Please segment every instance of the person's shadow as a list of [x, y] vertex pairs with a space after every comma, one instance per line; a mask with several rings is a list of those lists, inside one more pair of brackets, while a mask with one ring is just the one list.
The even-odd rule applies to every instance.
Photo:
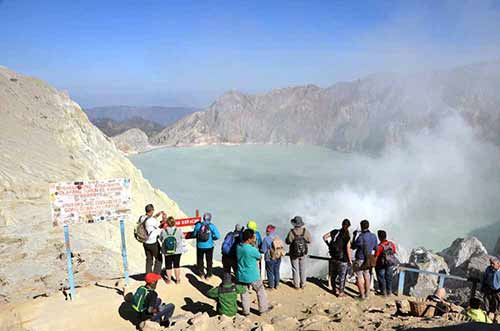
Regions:
[[134, 326], [138, 329], [138, 326], [141, 321], [139, 314], [132, 308], [132, 304], [133, 294], [129, 293], [125, 296], [124, 300], [120, 306], [118, 310], [119, 315], [125, 320], [128, 321]]
[[184, 298], [185, 304], [186, 305], [181, 306], [181, 309], [185, 311], [190, 312], [194, 314], [201, 312], [202, 313], [206, 312], [210, 317], [218, 315], [217, 314], [217, 313], [212, 305], [200, 301], [194, 302], [191, 298], [187, 297]]
[[199, 280], [197, 277], [192, 274], [186, 274], [186, 277], [191, 285], [197, 289], [200, 293], [207, 297], [207, 293], [212, 287], [212, 286]]

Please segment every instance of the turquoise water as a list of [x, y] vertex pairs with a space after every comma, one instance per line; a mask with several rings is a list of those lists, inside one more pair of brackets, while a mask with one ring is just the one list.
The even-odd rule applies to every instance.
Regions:
[[[214, 221], [222, 232], [230, 231], [236, 223], [243, 224], [252, 219], [257, 221], [262, 231], [268, 223], [277, 225], [279, 234], [284, 235], [289, 227], [289, 220], [296, 215], [301, 215], [313, 233], [317, 243], [313, 249], [316, 253], [325, 254], [327, 249], [319, 237], [338, 226], [344, 217], [351, 219], [353, 231], [362, 219], [370, 220], [373, 229], [383, 228], [389, 231], [389, 236], [407, 247], [422, 245], [436, 249], [447, 247], [452, 240], [483, 224], [493, 223], [499, 213], [496, 195], [500, 182], [497, 169], [485, 167], [470, 173], [470, 166], [475, 165], [479, 155], [471, 156], [446, 144], [446, 158], [434, 150], [401, 150], [391, 151], [377, 158], [335, 152], [324, 148], [307, 146], [275, 145], [209, 146], [205, 147], [160, 149], [131, 157], [132, 162], [141, 169], [145, 177], [175, 200], [188, 215], [194, 214], [195, 209], [213, 214]], [[432, 164], [425, 161], [432, 157]]]

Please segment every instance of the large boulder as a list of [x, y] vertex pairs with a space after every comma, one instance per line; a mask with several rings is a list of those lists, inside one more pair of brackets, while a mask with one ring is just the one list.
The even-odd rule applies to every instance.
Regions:
[[474, 277], [478, 278], [487, 266], [488, 266], [489, 256], [485, 247], [476, 237], [470, 237], [466, 238], [459, 238], [454, 241], [449, 248], [448, 248], [437, 254], [444, 258], [450, 269], [451, 274], [468, 278], [470, 277]]
[[[408, 263], [411, 267], [422, 270], [438, 273], [442, 273], [449, 274], [449, 268], [444, 258], [424, 248], [418, 248], [413, 250], [412, 251]], [[425, 297], [433, 293], [438, 288], [438, 277], [419, 273], [408, 272], [405, 284], [406, 289], [405, 292], [417, 297]]]

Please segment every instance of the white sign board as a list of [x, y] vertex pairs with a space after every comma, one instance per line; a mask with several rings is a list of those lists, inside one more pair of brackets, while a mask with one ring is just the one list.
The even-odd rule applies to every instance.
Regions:
[[49, 190], [53, 225], [56, 226], [79, 223], [96, 223], [124, 218], [131, 213], [131, 184], [130, 179], [119, 178], [113, 179], [78, 182], [63, 182], [51, 184]]

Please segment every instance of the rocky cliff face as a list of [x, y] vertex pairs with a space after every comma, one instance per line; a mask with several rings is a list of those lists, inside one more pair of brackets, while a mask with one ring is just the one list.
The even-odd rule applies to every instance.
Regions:
[[[127, 226], [130, 267], [132, 272], [143, 272], [143, 247], [133, 239], [133, 224], [146, 203], [153, 203], [158, 210], [165, 210], [175, 217], [184, 216], [177, 204], [160, 191], [153, 188], [137, 169], [118, 151], [112, 141], [91, 124], [79, 106], [65, 94], [58, 91], [38, 79], [23, 76], [0, 66], [0, 286], [0, 301], [20, 299], [58, 289], [61, 283], [66, 283], [66, 271], [62, 228], [52, 228], [49, 209], [48, 186], [49, 182], [127, 177], [132, 179], [133, 215]], [[73, 251], [77, 285], [104, 277], [116, 277], [122, 274], [119, 228], [117, 223], [71, 226], [71, 243]]]
[[117, 148], [118, 148], [126, 154], [134, 154], [144, 152], [150, 149], [151, 147], [148, 140], [148, 136], [144, 132], [139, 129], [130, 129], [112, 138]]
[[444, 72], [421, 73], [407, 76], [395, 75], [377, 75], [347, 83], [340, 83], [325, 89], [312, 85], [274, 90], [264, 95], [248, 95], [234, 91], [225, 94], [205, 111], [195, 113], [168, 127], [152, 139], [152, 143], [172, 146], [227, 143], [285, 143], [322, 145], [341, 151], [377, 151], [389, 144], [401, 143], [406, 133], [427, 128], [432, 129], [440, 119], [450, 114], [459, 114], [471, 125], [478, 128], [481, 135], [488, 140], [500, 145], [500, 95], [497, 90], [500, 85], [500, 62], [467, 66]]

